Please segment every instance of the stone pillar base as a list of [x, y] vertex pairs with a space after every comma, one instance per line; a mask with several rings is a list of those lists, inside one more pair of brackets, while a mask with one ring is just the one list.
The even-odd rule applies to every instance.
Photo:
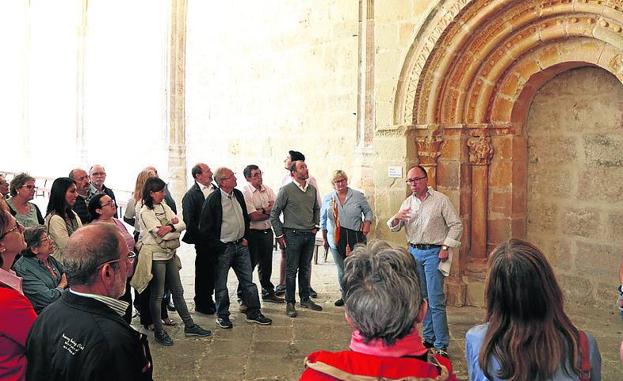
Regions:
[[460, 279], [452, 277], [448, 277], [444, 283], [444, 289], [446, 296], [446, 305], [461, 307], [465, 305], [466, 297], [466, 284]]

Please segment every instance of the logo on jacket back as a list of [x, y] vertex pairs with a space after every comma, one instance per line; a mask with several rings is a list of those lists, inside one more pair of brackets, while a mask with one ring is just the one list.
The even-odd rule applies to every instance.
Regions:
[[73, 339], [67, 336], [63, 333], [62, 336], [64, 340], [63, 347], [63, 349], [67, 350], [71, 355], [75, 355], [77, 353], [83, 350], [84, 348], [83, 344], [77, 342]]

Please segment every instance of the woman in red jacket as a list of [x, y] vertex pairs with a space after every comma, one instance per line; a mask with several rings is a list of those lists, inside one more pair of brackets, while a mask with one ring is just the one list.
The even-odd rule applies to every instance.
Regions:
[[413, 258], [405, 250], [392, 248], [389, 244], [381, 241], [371, 241], [368, 246], [358, 245], [352, 253], [345, 261], [343, 278], [346, 318], [353, 331], [349, 351], [336, 352], [320, 351], [310, 354], [305, 361], [306, 369], [299, 380], [349, 380], [392, 379], [445, 380], [456, 381], [449, 359], [438, 354], [434, 354], [424, 346], [416, 326], [426, 314], [427, 304], [422, 297], [418, 275]]
[[28, 333], [36, 318], [36, 314], [29, 300], [22, 294], [21, 280], [10, 268], [17, 254], [26, 248], [26, 243], [23, 235], [24, 227], [18, 223], [12, 215], [8, 212], [8, 208], [4, 200], [0, 200], [0, 307], [0, 357], [0, 379], [5, 381], [12, 380], [24, 380], [26, 367], [25, 346]]

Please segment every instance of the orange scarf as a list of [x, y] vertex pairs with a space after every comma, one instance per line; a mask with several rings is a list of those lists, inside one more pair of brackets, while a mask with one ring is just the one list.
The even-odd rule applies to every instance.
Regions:
[[339, 242], [340, 236], [340, 224], [338, 208], [337, 202], [338, 202], [336, 198], [332, 198], [332, 211], [335, 223], [334, 238], [334, 243], [337, 248]]

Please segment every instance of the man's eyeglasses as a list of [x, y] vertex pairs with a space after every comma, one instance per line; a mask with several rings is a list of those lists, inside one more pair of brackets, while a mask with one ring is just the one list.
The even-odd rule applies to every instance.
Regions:
[[7, 235], [15, 231], [20, 231], [18, 232], [22, 233], [25, 231], [25, 227], [19, 223], [20, 222], [15, 221], [16, 225], [14, 227], [7, 230], [0, 236], [0, 240], [1, 240]]
[[406, 183], [415, 183], [415, 182], [423, 180], [427, 178], [427, 176], [420, 176], [422, 177], [408, 178], [406, 181]]
[[[137, 256], [136, 252], [130, 251], [125, 259], [131, 264], [134, 262]], [[97, 268], [101, 268], [103, 266], [108, 263], [108, 264], [122, 261], [125, 258], [120, 257], [120, 258], [104, 262], [105, 263], [100, 264]]]
[[92, 173], [92, 176], [105, 176], [106, 174], [106, 172], [96, 172]]

